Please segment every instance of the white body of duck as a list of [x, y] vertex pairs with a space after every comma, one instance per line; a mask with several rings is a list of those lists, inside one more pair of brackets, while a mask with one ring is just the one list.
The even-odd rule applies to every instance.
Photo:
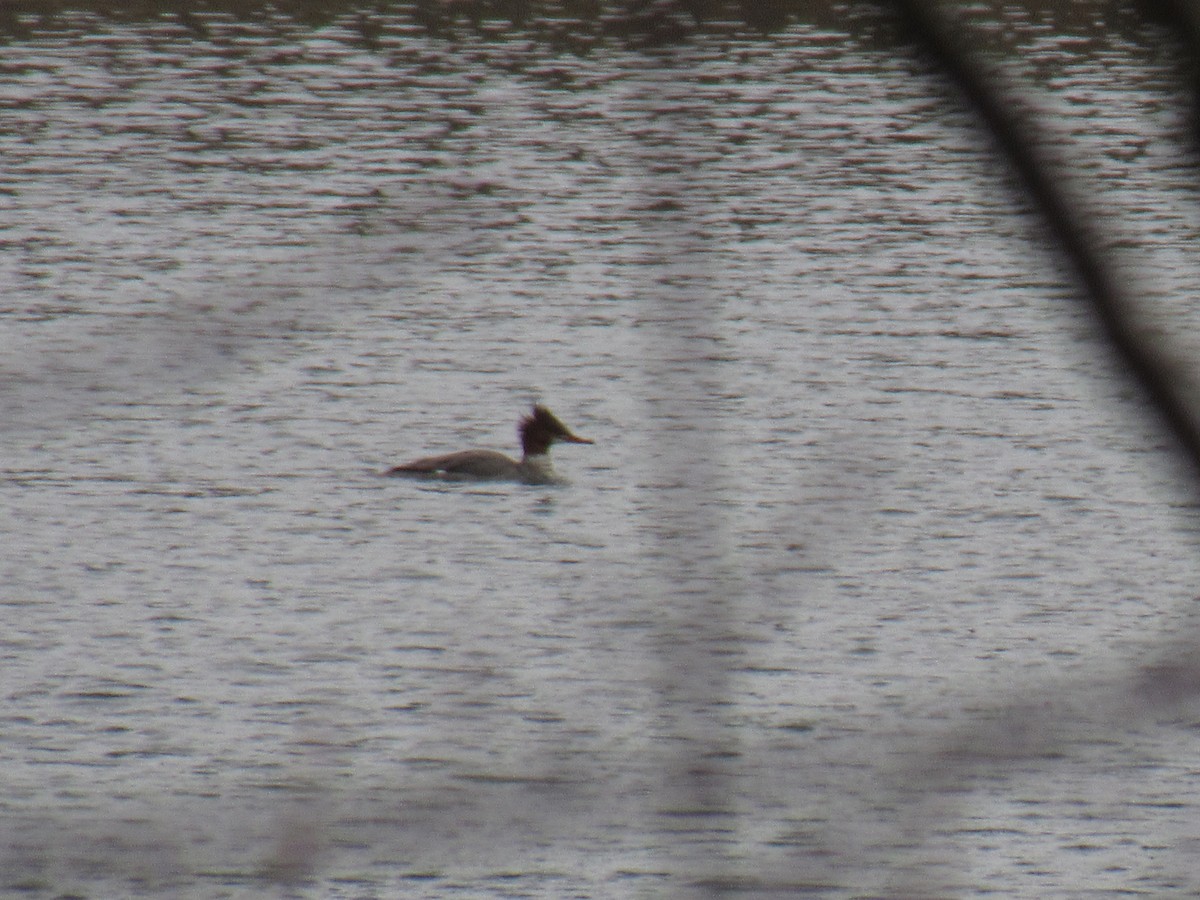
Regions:
[[549, 455], [550, 446], [557, 441], [585, 444], [593, 444], [591, 440], [576, 436], [544, 406], [535, 405], [530, 414], [522, 418], [518, 427], [522, 448], [522, 457], [519, 461], [497, 451], [488, 449], [471, 449], [435, 456], [424, 457], [389, 469], [386, 474], [390, 476], [433, 477], [469, 480], [506, 480], [538, 484], [553, 483], [556, 479]]

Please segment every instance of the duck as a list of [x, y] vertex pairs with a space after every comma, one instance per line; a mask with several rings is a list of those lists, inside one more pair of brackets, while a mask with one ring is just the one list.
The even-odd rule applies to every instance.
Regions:
[[542, 404], [534, 404], [530, 413], [519, 419], [518, 430], [522, 451], [521, 460], [513, 459], [501, 452], [489, 449], [469, 449], [441, 455], [422, 457], [389, 469], [383, 474], [397, 476], [471, 480], [515, 481], [533, 484], [551, 484], [560, 482], [554, 471], [549, 454], [551, 446], [557, 442], [581, 444], [594, 444], [592, 440], [576, 435]]

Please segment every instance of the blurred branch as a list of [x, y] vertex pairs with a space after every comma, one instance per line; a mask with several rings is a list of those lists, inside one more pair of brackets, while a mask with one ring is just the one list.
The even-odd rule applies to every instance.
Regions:
[[1192, 127], [1200, 145], [1200, 66], [1196, 66], [1200, 58], [1200, 4], [1193, 0], [1143, 0], [1148, 12], [1163, 18], [1174, 31], [1185, 49], [1187, 69], [1181, 76], [1189, 85], [1191, 92], [1192, 114]]
[[[936, 59], [985, 122], [1074, 267], [1114, 351], [1144, 391], [1200, 475], [1200, 427], [1192, 410], [1187, 385], [1173, 369], [1163, 348], [1137, 327], [1132, 287], [1122, 281], [1109, 264], [1094, 216], [1086, 213], [1071, 190], [1067, 167], [1045, 150], [1049, 143], [1043, 130], [1020, 112], [1011, 92], [964, 39], [963, 30], [939, 3], [922, 0], [899, 0], [896, 4], [913, 35]], [[1192, 19], [1200, 28], [1200, 12], [1188, 5]]]

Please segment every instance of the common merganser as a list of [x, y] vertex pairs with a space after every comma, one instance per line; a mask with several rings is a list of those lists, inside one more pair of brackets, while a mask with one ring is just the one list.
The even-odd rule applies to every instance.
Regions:
[[523, 453], [519, 462], [495, 450], [474, 449], [421, 458], [389, 469], [385, 474], [395, 476], [440, 477], [459, 479], [513, 480], [536, 484], [552, 483], [556, 481], [549, 454], [550, 446], [557, 441], [592, 445], [592, 440], [576, 436], [544, 406], [534, 405], [531, 413], [521, 419], [518, 427]]

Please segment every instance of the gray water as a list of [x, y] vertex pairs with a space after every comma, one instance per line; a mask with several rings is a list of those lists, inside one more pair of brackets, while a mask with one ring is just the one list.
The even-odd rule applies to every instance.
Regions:
[[[81, 14], [11, 39], [0, 52], [4, 469], [0, 885], [17, 896], [341, 897], [979, 896], [1030, 897], [1188, 896], [1199, 889], [1192, 631], [1197, 568], [1195, 490], [1139, 396], [1108, 356], [1066, 268], [986, 137], [926, 63], [871, 30], [798, 24], [769, 37], [724, 33], [652, 50], [605, 41], [576, 56], [533, 39], [462, 31], [434, 37], [400, 16], [365, 46], [352, 15], [315, 30], [282, 18], [205, 17], [199, 36], [172, 19], [121, 24]], [[1155, 31], [1059, 31], [1019, 19], [996, 29], [1013, 45], [1005, 67], [1054, 125], [1083, 192], [1104, 212], [1116, 262], [1137, 273], [1144, 302], [1186, 354], [1194, 327], [1196, 196], [1176, 75]], [[424, 483], [378, 476], [408, 457], [473, 445], [514, 448], [516, 419], [536, 399], [597, 444], [557, 450], [565, 487]]]

